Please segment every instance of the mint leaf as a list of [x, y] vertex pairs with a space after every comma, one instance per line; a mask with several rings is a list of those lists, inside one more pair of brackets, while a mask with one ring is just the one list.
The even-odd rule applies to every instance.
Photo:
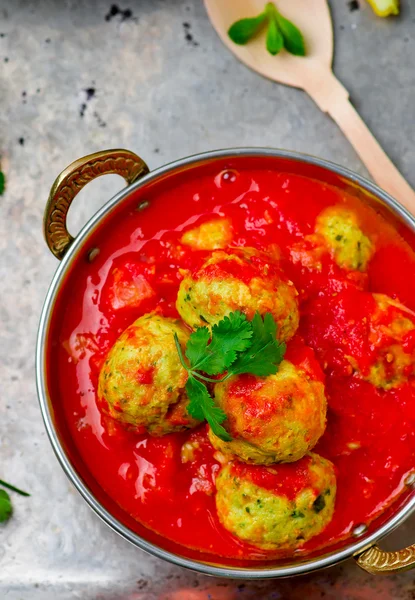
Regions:
[[273, 16], [269, 21], [267, 32], [266, 43], [266, 47], [268, 51], [271, 55], [277, 55], [281, 50], [284, 46], [284, 40], [282, 35], [279, 30], [275, 16]]
[[1, 196], [4, 192], [5, 188], [5, 175], [0, 170], [0, 194]]
[[0, 489], [0, 523], [7, 521], [10, 517], [12, 513], [12, 507], [9, 495], [4, 489]]
[[304, 40], [301, 32], [292, 22], [285, 18], [276, 10], [275, 18], [282, 36], [284, 45], [287, 51], [294, 55], [301, 56], [305, 56], [306, 52]]
[[267, 50], [273, 55], [277, 55], [284, 46], [288, 52], [298, 56], [305, 56], [306, 53], [304, 40], [301, 31], [290, 21], [281, 15], [275, 6], [273, 2], [268, 2], [263, 13], [253, 18], [247, 18], [239, 20], [232, 24], [228, 31], [228, 35], [233, 42], [237, 44], [244, 45], [261, 30], [263, 25], [268, 22], [266, 45]]
[[276, 338], [276, 323], [270, 313], [265, 314], [264, 319], [262, 319], [257, 311], [252, 321], [253, 335], [251, 346], [245, 352], [240, 354], [229, 370], [229, 374], [237, 374], [248, 373], [263, 377], [271, 374], [275, 374], [278, 370], [278, 366], [283, 359], [286, 348], [285, 344], [279, 342]]
[[228, 31], [228, 35], [233, 42], [239, 45], [244, 45], [259, 32], [267, 17], [266, 17], [265, 11], [256, 17], [250, 18], [246, 18], [239, 20], [232, 24]]
[[226, 419], [226, 414], [216, 405], [213, 399], [210, 395], [205, 384], [197, 380], [190, 374], [186, 384], [186, 391], [190, 401], [187, 407], [188, 413], [194, 418], [198, 420], [206, 420], [209, 424], [215, 434], [221, 439], [225, 441], [231, 441], [232, 437], [228, 433], [223, 426], [219, 425]]

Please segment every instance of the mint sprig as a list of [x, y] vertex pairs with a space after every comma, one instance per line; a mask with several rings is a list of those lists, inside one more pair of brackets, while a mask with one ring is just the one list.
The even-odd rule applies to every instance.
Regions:
[[255, 17], [241, 19], [232, 24], [228, 31], [228, 35], [233, 42], [239, 45], [245, 45], [262, 30], [267, 24], [266, 47], [270, 54], [275, 55], [279, 53], [283, 47], [291, 54], [299, 56], [305, 56], [306, 52], [304, 40], [302, 33], [293, 23], [281, 15], [274, 3], [270, 2], [265, 5], [264, 11]]
[[[238, 310], [226, 316], [210, 330], [206, 327], [200, 327], [191, 334], [187, 344], [184, 357], [177, 335], [174, 336], [177, 351], [182, 365], [188, 372], [188, 380], [186, 384], [186, 391], [190, 401], [186, 411], [197, 420], [206, 420], [216, 435], [226, 442], [233, 439], [221, 424], [228, 417], [215, 403], [208, 390], [206, 383], [217, 383], [225, 381], [235, 374], [249, 373], [263, 377], [276, 373], [285, 353], [286, 346], [276, 339], [277, 326], [270, 312], [263, 317], [257, 312], [251, 322]], [[208, 375], [222, 375], [223, 377], [213, 378]]]
[[[0, 489], [0, 523], [7, 521], [10, 517], [13, 511], [10, 495], [3, 489]], [[14, 486], [5, 482], [5, 481], [0, 480], [0, 485], [23, 496], [31, 496], [27, 493]]]

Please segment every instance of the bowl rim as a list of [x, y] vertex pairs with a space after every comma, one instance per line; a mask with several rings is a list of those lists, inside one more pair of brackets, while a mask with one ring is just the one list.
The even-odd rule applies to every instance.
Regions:
[[297, 564], [268, 567], [240, 567], [222, 566], [184, 557], [164, 549], [133, 532], [112, 515], [95, 497], [75, 470], [60, 441], [54, 425], [52, 413], [49, 405], [46, 381], [46, 345], [49, 328], [56, 298], [66, 274], [83, 243], [113, 208], [138, 189], [164, 175], [169, 174], [180, 168], [197, 164], [202, 161], [240, 157], [266, 157], [286, 159], [308, 164], [327, 170], [351, 182], [374, 196], [399, 216], [411, 230], [415, 232], [415, 219], [408, 210], [386, 192], [364, 177], [331, 161], [294, 151], [262, 147], [237, 147], [199, 153], [170, 162], [156, 169], [124, 188], [105, 203], [83, 226], [58, 266], [48, 289], [41, 312], [36, 345], [36, 386], [42, 416], [49, 439], [60, 464], [69, 479], [93, 511], [113, 530], [129, 542], [152, 555], [179, 566], [208, 575], [241, 579], [261, 579], [286, 577], [308, 573], [320, 569], [329, 567], [348, 559], [366, 550], [401, 524], [415, 510], [415, 495], [411, 496], [399, 510], [377, 529], [365, 538], [357, 541], [340, 550], [335, 550], [326, 555], [303, 560]]

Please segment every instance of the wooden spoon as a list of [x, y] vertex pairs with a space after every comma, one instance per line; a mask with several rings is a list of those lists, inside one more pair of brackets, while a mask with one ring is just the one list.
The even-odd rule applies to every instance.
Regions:
[[265, 31], [251, 40], [247, 45], [241, 46], [232, 42], [227, 34], [230, 25], [238, 19], [258, 15], [264, 10], [265, 0], [204, 0], [209, 18], [224, 44], [246, 65], [269, 79], [302, 89], [308, 93], [321, 110], [329, 114], [336, 122], [355, 149], [375, 181], [415, 215], [415, 193], [380, 146], [350, 102], [348, 92], [332, 72], [333, 44], [333, 32], [329, 8], [326, 0], [279, 0], [275, 3], [283, 15], [297, 25], [303, 33], [307, 51], [307, 57], [296, 57], [283, 50], [276, 57], [269, 54], [265, 47]]

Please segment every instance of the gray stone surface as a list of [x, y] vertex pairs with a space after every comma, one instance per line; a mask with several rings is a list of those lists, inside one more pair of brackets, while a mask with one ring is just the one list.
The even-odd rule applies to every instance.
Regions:
[[[92, 514], [62, 472], [47, 441], [37, 403], [34, 378], [34, 350], [37, 324], [44, 295], [57, 264], [43, 242], [41, 230], [43, 210], [51, 183], [64, 167], [79, 156], [108, 147], [126, 147], [142, 155], [151, 167], [203, 150], [244, 145], [265, 145], [309, 152], [366, 173], [357, 156], [337, 128], [302, 92], [273, 84], [249, 71], [225, 50], [209, 24], [202, 3], [195, 0], [122, 0], [121, 9], [131, 9], [134, 18], [106, 20], [111, 0], [0, 0], [0, 156], [7, 179], [7, 191], [0, 199], [0, 477], [31, 491], [31, 499], [14, 497], [15, 516], [6, 526], [0, 526], [0, 598], [7, 600], [97, 599], [162, 600], [221, 600], [270, 598], [345, 599], [408, 599], [414, 597], [413, 573], [378, 580], [361, 572], [351, 563], [315, 575], [290, 581], [237, 584], [199, 576], [150, 557], [121, 540]], [[336, 42], [335, 72], [348, 88], [360, 113], [410, 182], [414, 185], [415, 102], [414, 39], [415, 4], [405, 0], [402, 19], [377, 20], [363, 0], [359, 11], [350, 11], [347, 0], [332, 0]], [[117, 177], [106, 177], [90, 185], [75, 202], [69, 219], [73, 232], [123, 184]], [[415, 518], [393, 536], [395, 548], [415, 539]], [[191, 39], [186, 39], [185, 22], [190, 23]], [[95, 88], [95, 95], [87, 101], [87, 88]]]

